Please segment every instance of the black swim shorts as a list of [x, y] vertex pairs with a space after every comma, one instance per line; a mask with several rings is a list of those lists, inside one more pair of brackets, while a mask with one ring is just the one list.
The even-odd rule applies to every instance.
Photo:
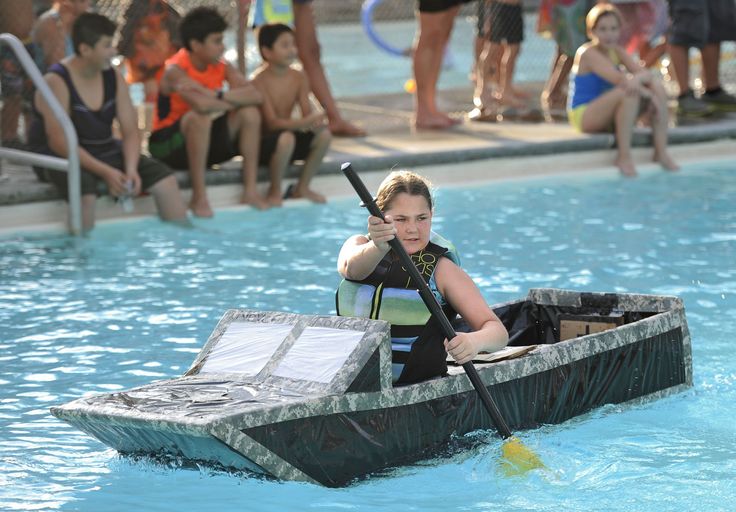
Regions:
[[[141, 178], [141, 191], [147, 191], [161, 180], [172, 174], [172, 170], [163, 163], [154, 159], [144, 155], [140, 155], [138, 166], [138, 172]], [[104, 181], [101, 177], [82, 169], [81, 176], [81, 195], [94, 195], [99, 196], [103, 194], [105, 190], [103, 185]], [[38, 169], [39, 172], [44, 173], [49, 182], [54, 185], [65, 200], [68, 200], [68, 173], [62, 171], [47, 169]], [[122, 162], [114, 167], [122, 169]]]
[[[311, 131], [304, 132], [302, 131], [294, 131], [295, 141], [294, 149], [290, 158], [290, 162], [297, 160], [303, 160], [308, 157], [315, 134]], [[262, 135], [259, 157], [259, 163], [262, 165], [268, 165], [276, 149], [277, 143], [280, 136], [285, 130], [281, 130]]]
[[504, 42], [511, 44], [520, 44], [523, 40], [523, 19], [522, 8], [520, 4], [511, 4], [495, 1], [491, 3], [489, 15], [490, 15], [490, 41], [497, 43]]
[[[151, 155], [175, 169], [189, 169], [185, 140], [180, 125], [181, 120], [177, 120], [174, 124], [153, 132], [149, 139], [149, 150]], [[207, 166], [225, 162], [240, 154], [229, 132], [226, 113], [212, 121], [210, 132], [210, 145], [207, 160]]]
[[707, 44], [736, 40], [736, 3], [732, 0], [669, 0], [669, 9], [671, 24], [669, 34], [669, 42], [674, 45], [701, 48]]
[[442, 12], [456, 6], [473, 1], [471, 0], [418, 0], [418, 8], [419, 12], [430, 13]]

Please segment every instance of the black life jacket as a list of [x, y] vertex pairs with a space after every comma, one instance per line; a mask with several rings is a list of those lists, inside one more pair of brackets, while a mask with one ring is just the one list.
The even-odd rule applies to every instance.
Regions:
[[[408, 384], [447, 374], [446, 353], [443, 342], [445, 338], [438, 321], [432, 317], [407, 272], [393, 251], [389, 251], [368, 277], [360, 281], [344, 279], [339, 285], [336, 296], [337, 315], [352, 316], [385, 320], [391, 324], [392, 351], [395, 384]], [[459, 258], [453, 244], [432, 232], [429, 244], [423, 250], [411, 255], [417, 269], [433, 291], [448, 318], [452, 321], [458, 315], [439, 293], [433, 278], [437, 263], [441, 257], [447, 257], [459, 265]]]

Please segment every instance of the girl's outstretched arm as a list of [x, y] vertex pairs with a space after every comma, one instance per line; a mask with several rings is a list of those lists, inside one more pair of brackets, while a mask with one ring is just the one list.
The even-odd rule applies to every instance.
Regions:
[[492, 352], [505, 347], [508, 342], [508, 332], [502, 323], [486, 303], [475, 284], [465, 271], [447, 258], [441, 258], [435, 271], [435, 278], [440, 292], [452, 306], [469, 324], [474, 331], [469, 333], [458, 333], [453, 340], [446, 340], [445, 345], [448, 352], [460, 365], [472, 360], [481, 351]]
[[362, 280], [369, 276], [390, 249], [388, 242], [395, 237], [396, 231], [391, 216], [387, 214], [385, 222], [378, 217], [370, 216], [368, 220], [368, 227], [369, 235], [354, 235], [345, 242], [338, 257], [337, 270], [343, 278], [354, 280]]

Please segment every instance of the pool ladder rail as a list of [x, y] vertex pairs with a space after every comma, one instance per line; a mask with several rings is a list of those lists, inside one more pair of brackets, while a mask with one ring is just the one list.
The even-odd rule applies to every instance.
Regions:
[[20, 40], [14, 35], [3, 32], [0, 36], [0, 46], [8, 45], [18, 59], [24, 70], [33, 82], [36, 88], [50, 107], [54, 115], [60, 123], [65, 136], [68, 158], [55, 157], [22, 150], [7, 148], [0, 146], [0, 158], [20, 163], [40, 166], [51, 169], [67, 172], [68, 176], [69, 225], [71, 234], [78, 236], [82, 234], [81, 196], [81, 181], [78, 148], [78, 138], [73, 125], [68, 115], [49, 88], [35, 63]]

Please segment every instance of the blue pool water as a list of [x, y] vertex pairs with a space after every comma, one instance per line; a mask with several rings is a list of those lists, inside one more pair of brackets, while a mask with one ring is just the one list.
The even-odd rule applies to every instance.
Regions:
[[455, 241], [469, 271], [490, 303], [523, 296], [529, 287], [548, 286], [581, 290], [675, 294], [684, 298], [693, 342], [694, 388], [683, 393], [643, 405], [607, 406], [562, 424], [521, 433], [522, 439], [542, 457], [549, 469], [520, 478], [501, 478], [496, 469], [499, 441], [485, 432], [479, 448], [397, 470], [344, 489], [327, 489], [307, 484], [267, 482], [247, 476], [125, 458], [49, 415], [48, 408], [88, 393], [115, 391], [182, 374], [226, 309], [236, 307], [326, 314], [334, 309], [335, 259], [343, 238], [364, 228], [365, 218], [355, 199], [336, 200], [325, 206], [303, 205], [263, 213], [246, 210], [221, 211], [213, 221], [200, 221], [194, 230], [177, 229], [152, 219], [99, 225], [89, 239], [78, 241], [62, 236], [31, 234], [3, 238], [0, 252], [0, 510], [164, 511], [169, 510], [361, 510], [637, 511], [732, 510], [736, 486], [736, 359], [732, 345], [736, 327], [736, 179], [736, 162], [689, 167], [676, 174], [652, 172], [630, 181], [600, 174], [439, 190], [436, 229]]

